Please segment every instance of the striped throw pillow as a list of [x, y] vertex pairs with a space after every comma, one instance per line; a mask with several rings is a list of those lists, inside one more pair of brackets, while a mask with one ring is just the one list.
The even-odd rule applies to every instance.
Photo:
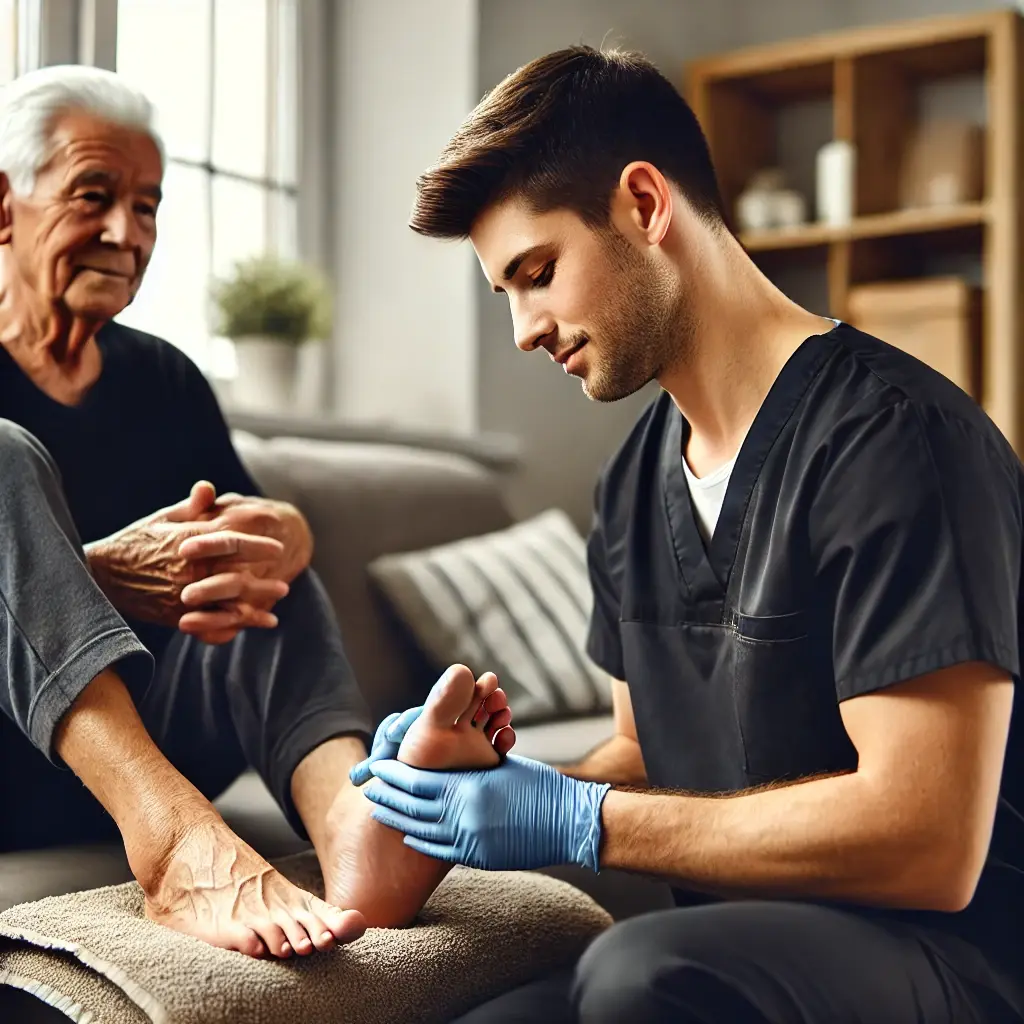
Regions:
[[515, 724], [606, 711], [611, 707], [610, 679], [584, 652], [592, 599], [584, 541], [566, 514], [554, 508], [504, 530], [421, 551], [382, 556], [369, 565], [369, 573], [439, 672], [452, 663], [465, 663], [477, 675], [494, 670], [512, 705]]

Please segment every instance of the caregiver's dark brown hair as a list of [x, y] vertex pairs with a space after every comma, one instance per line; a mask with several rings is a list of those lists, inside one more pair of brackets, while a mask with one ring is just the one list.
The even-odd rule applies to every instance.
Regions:
[[433, 237], [465, 238], [484, 208], [515, 195], [539, 213], [563, 208], [575, 211], [591, 227], [602, 228], [608, 223], [610, 197], [627, 163], [647, 160], [678, 186], [699, 216], [712, 223], [723, 223], [722, 205], [707, 144], [693, 111], [674, 87], [649, 60], [635, 53], [575, 46], [536, 59], [502, 80], [473, 110], [442, 152], [439, 162], [420, 176], [410, 225], [416, 232]]

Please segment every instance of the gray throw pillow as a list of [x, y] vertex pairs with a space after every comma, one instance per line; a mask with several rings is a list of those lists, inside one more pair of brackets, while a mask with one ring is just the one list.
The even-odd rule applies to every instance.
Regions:
[[512, 705], [515, 724], [607, 711], [611, 706], [610, 679], [590, 659], [584, 649], [592, 602], [584, 541], [563, 510], [551, 509], [509, 528], [422, 551], [381, 556], [370, 564], [369, 573], [439, 671], [453, 663], [465, 663], [477, 675], [494, 670]]

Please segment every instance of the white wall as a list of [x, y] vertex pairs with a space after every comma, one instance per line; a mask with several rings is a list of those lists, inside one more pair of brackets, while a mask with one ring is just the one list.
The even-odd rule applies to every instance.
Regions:
[[406, 227], [417, 175], [435, 160], [445, 142], [475, 102], [477, 85], [477, 0], [342, 0], [335, 10], [335, 202], [332, 210], [337, 304], [333, 397], [338, 416], [357, 421], [389, 421], [403, 426], [467, 433], [477, 429], [477, 377], [474, 299], [474, 262], [470, 246], [422, 239]]

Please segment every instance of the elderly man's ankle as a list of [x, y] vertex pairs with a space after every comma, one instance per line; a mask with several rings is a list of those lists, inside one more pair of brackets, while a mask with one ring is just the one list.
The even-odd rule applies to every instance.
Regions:
[[119, 824], [130, 869], [146, 895], [150, 896], [163, 885], [169, 869], [187, 848], [200, 846], [209, 848], [207, 852], [213, 857], [216, 836], [231, 831], [213, 806], [203, 798], [182, 800], [171, 794], [165, 799], [152, 798], [146, 801], [128, 821]]

